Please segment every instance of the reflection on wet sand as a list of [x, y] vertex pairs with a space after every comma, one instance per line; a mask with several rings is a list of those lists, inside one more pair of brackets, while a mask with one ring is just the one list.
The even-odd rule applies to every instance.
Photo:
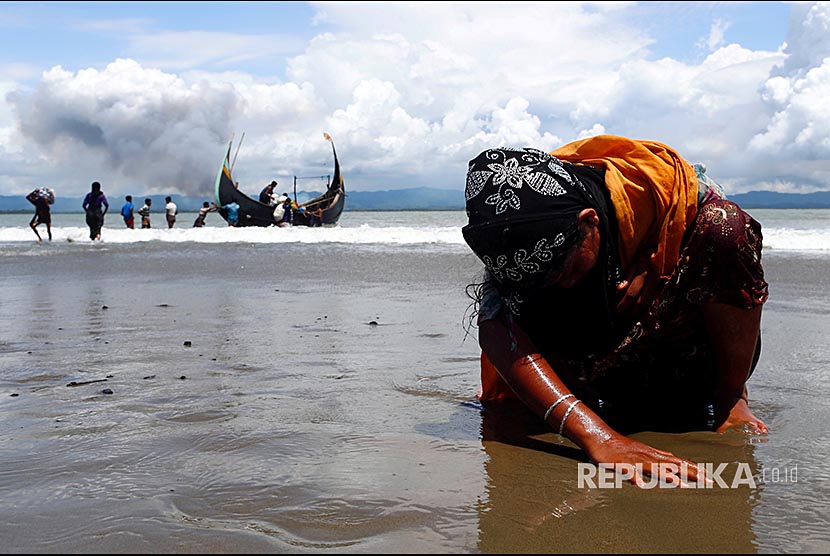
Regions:
[[[583, 452], [545, 427], [543, 423], [521, 407], [482, 411], [482, 445], [488, 457], [485, 464], [487, 479], [486, 493], [479, 506], [479, 549], [482, 553], [619, 552], [755, 552], [757, 544], [753, 530], [753, 509], [759, 497], [760, 483], [754, 489], [744, 485], [737, 488], [687, 489], [640, 489], [625, 483], [620, 489], [578, 488], [578, 463], [587, 461]], [[754, 477], [759, 474], [753, 446], [738, 433], [721, 436], [710, 433], [663, 434], [641, 433], [633, 436], [640, 440], [700, 463], [729, 464], [723, 477], [730, 486], [739, 462], [747, 463]]]
[[[0, 281], [0, 537], [6, 552], [166, 552], [347, 552], [351, 553], [600, 552], [826, 552], [828, 548], [828, 420], [830, 303], [825, 292], [830, 264], [767, 258], [771, 283], [784, 284], [765, 310], [765, 352], [750, 384], [750, 400], [772, 432], [765, 444], [751, 445], [740, 435], [642, 433], [636, 438], [697, 462], [746, 462], [762, 473], [798, 465], [798, 482], [698, 491], [578, 489], [576, 468], [585, 456], [534, 418], [498, 415], [469, 400], [478, 386], [479, 347], [459, 325], [469, 301], [459, 293], [481, 264], [471, 255], [436, 256], [406, 248], [390, 254], [371, 248], [333, 253], [314, 246], [283, 246], [278, 254], [258, 247], [151, 244], [141, 246], [140, 260], [133, 244], [50, 254], [48, 269], [40, 256], [18, 256], [3, 263]], [[333, 289], [329, 275], [332, 267], [343, 280]], [[279, 260], [301, 260], [303, 264], [278, 266]]]

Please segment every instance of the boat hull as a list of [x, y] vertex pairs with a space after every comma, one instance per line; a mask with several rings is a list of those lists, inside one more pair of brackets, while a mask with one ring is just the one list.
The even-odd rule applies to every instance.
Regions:
[[[229, 161], [230, 151], [230, 146], [216, 179], [214, 195], [218, 213], [227, 221], [228, 217], [227, 211], [222, 207], [234, 202], [239, 205], [237, 226], [256, 226], [265, 227], [279, 224], [273, 218], [274, 207], [260, 202], [250, 197], [237, 189], [231, 174]], [[294, 210], [293, 224], [309, 226], [313, 224], [310, 212], [318, 206], [322, 207], [322, 225], [336, 225], [343, 211], [345, 204], [345, 190], [336, 153], [332, 144], [334, 156], [335, 168], [332, 180], [325, 193], [301, 205], [304, 211]]]

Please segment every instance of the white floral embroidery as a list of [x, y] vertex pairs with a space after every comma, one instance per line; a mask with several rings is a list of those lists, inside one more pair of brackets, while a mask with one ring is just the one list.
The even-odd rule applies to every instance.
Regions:
[[504, 301], [507, 305], [509, 310], [514, 314], [520, 316], [520, 307], [524, 300], [519, 293], [515, 292], [511, 292]]
[[468, 173], [465, 194], [466, 200], [469, 201], [480, 193], [487, 181], [494, 173], [487, 171], [474, 171]]
[[539, 262], [547, 262], [553, 259], [551, 248], [562, 244], [565, 234], [559, 233], [552, 244], [545, 238], [540, 239], [536, 244], [532, 252], [528, 254], [526, 249], [519, 249], [512, 256], [514, 266], [508, 266], [509, 258], [505, 255], [498, 255], [495, 264], [490, 256], [484, 256], [482, 260], [488, 270], [500, 283], [507, 278], [515, 282], [520, 282], [528, 275], [540, 272], [542, 268]]
[[481, 259], [491, 274], [495, 277], [497, 281], [502, 282], [503, 278], [502, 268], [506, 265], [507, 261], [507, 257], [504, 255], [499, 255], [497, 258], [495, 264], [489, 256], [485, 256]]
[[506, 183], [512, 187], [520, 189], [524, 180], [528, 177], [531, 171], [531, 166], [520, 166], [517, 158], [511, 158], [506, 160], [504, 164], [494, 163], [488, 165], [488, 168], [494, 172], [493, 179], [493, 184], [500, 187]]
[[[484, 156], [493, 162], [486, 166], [491, 171], [481, 170], [468, 172], [465, 194], [468, 201], [480, 194], [492, 178], [492, 186], [499, 188], [485, 199], [485, 204], [494, 206], [496, 216], [505, 213], [508, 209], [521, 210], [521, 199], [517, 193], [526, 183], [533, 191], [546, 196], [557, 196], [566, 195], [567, 191], [563, 184], [574, 185], [574, 180], [564, 167], [560, 160], [540, 150], [531, 148], [515, 149], [502, 147], [485, 151]], [[536, 171], [540, 167], [544, 171]], [[519, 157], [512, 156], [519, 153]]]
[[532, 255], [529, 257], [525, 249], [519, 249], [514, 255], [515, 267], [504, 269], [509, 278], [515, 281], [521, 281], [523, 278], [523, 271], [528, 274], [539, 272], [540, 266], [531, 259], [533, 259]]
[[520, 150], [522, 150], [529, 154], [533, 155], [540, 161], [549, 157], [550, 155], [544, 151], [536, 148], [530, 147], [525, 147]]
[[558, 196], [568, 194], [565, 189], [554, 177], [542, 172], [534, 172], [527, 181], [530, 188], [538, 193], [549, 196]]
[[[545, 262], [552, 260], [553, 254], [548, 243], [548, 239], [542, 238], [536, 244], [534, 252], [539, 260]], [[559, 233], [554, 240], [553, 246], [556, 247], [560, 246], [564, 241], [564, 233]]]
[[563, 163], [557, 158], [551, 156], [548, 164], [548, 168], [553, 172], [562, 178], [570, 184], [573, 185], [573, 180], [571, 176], [564, 167]]
[[508, 207], [518, 210], [521, 208], [521, 204], [520, 197], [514, 193], [513, 189], [507, 189], [489, 196], [485, 200], [485, 204], [491, 205], [495, 205], [497, 215], [505, 212]]

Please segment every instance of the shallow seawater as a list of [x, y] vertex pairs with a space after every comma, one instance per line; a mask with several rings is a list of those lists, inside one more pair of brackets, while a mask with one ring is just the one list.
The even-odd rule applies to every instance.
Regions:
[[154, 242], [63, 247], [6, 245], [0, 273], [0, 533], [8, 552], [640, 552], [816, 552], [830, 550], [828, 487], [828, 418], [830, 300], [823, 291], [830, 260], [776, 252], [765, 258], [771, 296], [763, 317], [763, 356], [749, 385], [751, 405], [772, 430], [767, 438], [749, 438], [737, 433], [639, 434], [637, 438], [695, 461], [748, 465], [757, 485], [698, 490], [585, 489], [577, 486], [577, 468], [585, 455], [521, 412], [483, 410], [474, 400], [479, 354], [474, 336], [465, 338], [466, 285], [476, 280], [480, 263], [458, 246], [201, 244]]

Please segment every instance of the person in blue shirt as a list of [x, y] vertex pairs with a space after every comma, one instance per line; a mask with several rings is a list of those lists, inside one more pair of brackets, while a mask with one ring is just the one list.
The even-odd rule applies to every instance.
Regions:
[[230, 203], [222, 206], [222, 208], [227, 212], [227, 218], [229, 226], [234, 226], [234, 227], [238, 225], [239, 211], [240, 206], [235, 201]]
[[291, 200], [288, 196], [283, 202], [284, 210], [283, 216], [281, 221], [278, 225], [281, 227], [285, 227], [293, 225], [293, 208]]
[[125, 198], [126, 202], [121, 209], [121, 214], [124, 220], [126, 227], [130, 229], [134, 229], [134, 206], [132, 202], [132, 198], [129, 194]]

